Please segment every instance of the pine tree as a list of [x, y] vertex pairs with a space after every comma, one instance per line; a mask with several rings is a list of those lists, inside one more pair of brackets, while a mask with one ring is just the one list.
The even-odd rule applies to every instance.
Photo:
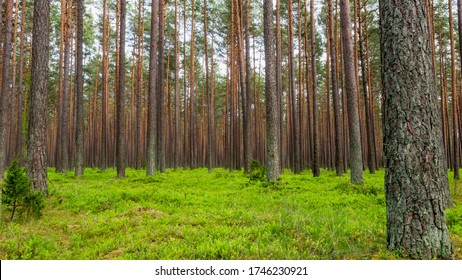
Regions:
[[382, 88], [386, 93], [384, 101], [384, 146], [386, 161], [385, 182], [387, 213], [387, 247], [391, 250], [397, 250], [417, 259], [452, 258], [452, 250], [446, 223], [444, 193], [448, 186], [447, 171], [444, 159], [441, 120], [437, 92], [432, 68], [431, 47], [427, 20], [428, 12], [423, 0], [416, 0], [399, 3], [387, 0], [381, 0], [380, 5], [382, 73]]

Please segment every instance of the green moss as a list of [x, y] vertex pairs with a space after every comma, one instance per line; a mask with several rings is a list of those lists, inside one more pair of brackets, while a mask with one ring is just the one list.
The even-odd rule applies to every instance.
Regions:
[[[289, 172], [284, 173], [277, 185], [266, 185], [258, 180], [251, 181], [243, 172], [215, 169], [209, 174], [207, 169], [185, 170], [169, 170], [165, 173], [147, 178], [144, 170], [127, 169], [127, 179], [117, 179], [115, 170], [109, 169], [103, 172], [96, 169], [87, 169], [83, 177], [75, 178], [71, 173], [59, 174], [49, 170], [50, 186], [42, 219], [25, 222], [6, 222], [7, 218], [2, 216], [3, 224], [0, 239], [0, 259], [390, 259], [401, 258], [386, 250], [386, 220], [385, 199], [383, 191], [383, 170], [373, 174], [365, 174], [365, 186], [350, 185], [348, 174], [339, 177], [333, 172], [322, 170], [322, 177], [313, 178], [310, 171], [295, 176]], [[454, 240], [461, 240], [460, 221], [462, 206], [458, 201], [460, 195], [453, 195], [456, 206], [448, 211], [448, 223]], [[460, 253], [460, 243], [455, 243], [455, 251]]]

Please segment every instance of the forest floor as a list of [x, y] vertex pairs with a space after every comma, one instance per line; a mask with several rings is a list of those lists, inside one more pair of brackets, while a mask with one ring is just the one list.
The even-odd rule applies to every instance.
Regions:
[[[49, 174], [49, 192], [42, 218], [9, 222], [3, 210], [0, 240], [0, 259], [403, 259], [401, 255], [386, 250], [386, 213], [382, 170], [372, 175], [365, 172], [365, 186], [350, 185], [348, 174], [338, 177], [332, 172], [323, 170], [320, 178], [313, 178], [309, 170], [296, 176], [286, 170], [279, 184], [268, 186], [259, 180], [251, 182], [241, 171], [229, 172], [223, 169], [214, 169], [210, 175], [206, 169], [168, 171], [150, 178], [145, 176], [145, 170], [127, 169], [127, 179], [117, 179], [113, 168], [103, 172], [97, 169], [85, 169], [85, 177], [75, 178], [72, 173], [58, 174], [51, 168]], [[455, 258], [462, 259], [462, 181], [456, 185], [450, 180], [455, 207], [447, 211], [448, 223], [454, 244]]]

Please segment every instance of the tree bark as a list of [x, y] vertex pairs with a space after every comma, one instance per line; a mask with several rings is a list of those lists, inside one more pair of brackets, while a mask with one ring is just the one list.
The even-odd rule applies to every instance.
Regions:
[[335, 156], [336, 174], [341, 176], [344, 172], [342, 141], [342, 135], [341, 128], [342, 126], [340, 116], [340, 110], [339, 89], [337, 75], [337, 53], [334, 33], [334, 18], [333, 13], [332, 0], [328, 0], [329, 20], [329, 29], [330, 51], [330, 60], [332, 87], [332, 91], [334, 110], [334, 118], [335, 140]]
[[144, 47], [144, 23], [143, 19], [144, 15], [144, 10], [143, 8], [144, 4], [144, 0], [139, 0], [138, 19], [138, 38], [137, 61], [137, 76], [135, 104], [136, 117], [135, 124], [135, 130], [134, 137], [135, 135], [134, 146], [135, 150], [134, 154], [135, 160], [135, 168], [140, 170], [141, 166], [141, 149], [142, 145], [141, 140], [141, 110], [142, 112], [141, 104], [143, 83], [142, 66], [142, 51]]
[[276, 86], [277, 106], [279, 123], [278, 126], [279, 150], [280, 163], [281, 169], [284, 168], [284, 164], [283, 131], [284, 124], [283, 123], [283, 109], [282, 94], [283, 90], [282, 77], [282, 44], [281, 23], [280, 25], [281, 17], [281, 12], [280, 10], [281, 0], [277, 0], [276, 5]]
[[291, 131], [293, 147], [292, 146], [293, 168], [293, 172], [296, 174], [300, 173], [301, 169], [300, 164], [300, 150], [299, 127], [299, 122], [297, 110], [297, 100], [295, 90], [295, 80], [294, 65], [293, 42], [293, 25], [292, 4], [292, 0], [289, 0], [288, 3], [288, 36], [289, 68], [289, 92], [291, 108]]
[[277, 108], [276, 82], [275, 67], [274, 43], [273, 26], [273, 5], [272, 0], [264, 0], [264, 36], [265, 58], [265, 88], [266, 112], [267, 158], [266, 162], [267, 168], [267, 181], [274, 181], [279, 179], [280, 170], [279, 151], [279, 137], [278, 133], [279, 119]]
[[356, 86], [353, 47], [351, 37], [352, 32], [351, 28], [350, 9], [350, 4], [349, 0], [340, 0], [340, 14], [343, 48], [344, 73], [345, 78], [348, 112], [348, 116], [350, 159], [349, 157], [351, 172], [350, 179], [353, 184], [363, 184], [364, 182], [362, 164], [362, 156], [359, 124], [358, 101], [358, 90]]
[[165, 162], [165, 100], [164, 77], [164, 36], [165, 32], [164, 28], [165, 24], [164, 13], [164, 0], [159, 0], [158, 13], [158, 26], [159, 24], [158, 33], [158, 56], [157, 85], [157, 128], [157, 145], [158, 167], [160, 172], [164, 173], [166, 169]]
[[[4, 37], [3, 30], [3, 25], [2, 27], [3, 21], [3, 0], [0, 0], [0, 11], [1, 9], [0, 16], [0, 48], [2, 47], [3, 37]], [[2, 83], [2, 78], [0, 74], [0, 87]]]
[[60, 126], [59, 133], [62, 135], [59, 137], [60, 141], [60, 149], [61, 153], [60, 157], [59, 172], [64, 173], [69, 169], [69, 106], [70, 102], [69, 93], [69, 86], [70, 42], [71, 36], [72, 14], [72, 2], [69, 0], [65, 4], [65, 24], [64, 31], [65, 29], [64, 38], [64, 57], [63, 61], [64, 65], [63, 70], [63, 79], [62, 86], [63, 84], [62, 105], [62, 113], [60, 118], [58, 121]]
[[24, 155], [25, 155], [24, 151], [23, 128], [23, 93], [24, 85], [23, 87], [24, 79], [24, 33], [26, 10], [26, 0], [22, 0], [21, 14], [20, 41], [20, 53], [19, 70], [18, 79], [17, 96], [18, 100], [17, 123], [17, 130], [16, 134], [17, 139], [16, 146], [16, 154], [19, 159], [19, 164], [22, 165], [24, 161]]
[[440, 111], [432, 66], [431, 50], [427, 22], [428, 13], [425, 6], [425, 0], [416, 0], [397, 3], [389, 0], [380, 0], [381, 41], [382, 85], [384, 96], [384, 147], [386, 160], [385, 181], [387, 212], [387, 247], [391, 250], [397, 250], [415, 259], [452, 258], [452, 250], [446, 223], [445, 208], [445, 191], [448, 187], [447, 170], [444, 158]]
[[174, 157], [173, 163], [174, 169], [177, 169], [179, 165], [180, 150], [180, 121], [181, 121], [180, 117], [181, 107], [179, 89], [180, 84], [179, 83], [180, 78], [179, 73], [179, 55], [180, 49], [179, 44], [178, 9], [178, 0], [175, 0], [175, 20], [174, 18], [175, 24], [175, 90], [174, 88], [175, 93], [174, 122], [175, 131], [174, 144], [174, 151], [173, 149]]
[[213, 153], [212, 149], [213, 135], [214, 131], [212, 131], [212, 121], [213, 115], [212, 111], [215, 109], [212, 106], [212, 101], [210, 88], [209, 71], [208, 45], [207, 28], [207, 5], [206, 0], [204, 0], [204, 38], [205, 60], [205, 93], [207, 97], [207, 106], [208, 114], [207, 123], [208, 121], [207, 130], [208, 134], [207, 149], [207, 165], [209, 173], [212, 171], [213, 165]]
[[120, 9], [119, 50], [119, 70], [118, 77], [117, 106], [117, 114], [116, 118], [117, 132], [116, 155], [117, 175], [120, 179], [125, 177], [125, 163], [126, 159], [125, 142], [125, 96], [125, 40], [126, 18], [126, 0], [120, 0]]
[[16, 151], [17, 141], [17, 127], [16, 129], [17, 122], [15, 121], [17, 117], [17, 107], [21, 107], [21, 104], [16, 97], [16, 69], [17, 65], [16, 61], [17, 55], [17, 33], [19, 17], [19, 5], [20, 1], [18, 0], [15, 3], [14, 15], [13, 36], [13, 45], [12, 68], [12, 79], [10, 95], [10, 125], [9, 138], [8, 145], [9, 149], [7, 157], [7, 162], [12, 162], [13, 158], [17, 157]]
[[363, 20], [361, 15], [361, 11], [360, 9], [358, 14], [359, 20], [359, 27], [358, 31], [359, 35], [359, 50], [360, 56], [361, 72], [363, 88], [364, 100], [365, 120], [366, 124], [367, 146], [367, 157], [368, 167], [371, 174], [375, 174], [376, 164], [375, 155], [374, 151], [373, 134], [374, 132], [372, 128], [371, 118], [372, 113], [370, 109], [368, 88], [368, 72], [366, 69], [366, 61], [363, 48], [363, 44], [364, 37], [368, 35], [363, 36], [362, 30]]
[[103, 36], [102, 49], [103, 53], [102, 64], [102, 86], [101, 121], [101, 162], [100, 164], [103, 171], [108, 167], [108, 141], [109, 143], [108, 134], [108, 125], [107, 121], [108, 113], [108, 96], [109, 98], [108, 89], [108, 35], [107, 37], [108, 29], [107, 27], [108, 21], [106, 13], [106, 8], [107, 0], [103, 0]]
[[[455, 78], [454, 47], [454, 35], [452, 25], [452, 1], [449, 6], [450, 8], [450, 12], [449, 17], [451, 49], [451, 75], [452, 83], [453, 91], [452, 89], [453, 117], [453, 130], [454, 143], [458, 143], [459, 143], [460, 135], [457, 126], [457, 112], [456, 108], [458, 104], [456, 100], [457, 90], [457, 79]], [[457, 0], [457, 15], [459, 30], [459, 54], [462, 55], [462, 28], [462, 0]], [[458, 180], [460, 179], [459, 170], [459, 146], [456, 144], [454, 146], [454, 159], [453, 163], [454, 173], [454, 179]], [[461, 64], [462, 66], [462, 59]]]
[[13, 0], [7, 0], [5, 10], [6, 10], [5, 23], [5, 40], [3, 45], [2, 68], [2, 79], [0, 101], [0, 177], [1, 179], [6, 169], [7, 161], [7, 138], [8, 124], [7, 119], [8, 103], [7, 98], [9, 91], [9, 70], [10, 64], [11, 50], [11, 34], [12, 24], [13, 4]]
[[190, 108], [189, 123], [189, 149], [189, 159], [191, 168], [196, 168], [196, 153], [197, 149], [196, 144], [195, 129], [196, 131], [195, 118], [194, 98], [195, 96], [195, 64], [195, 17], [195, 1], [193, 0], [191, 2], [192, 11], [191, 20], [191, 32], [190, 55], [190, 60], [189, 83], [189, 97], [190, 101], [189, 104]]
[[312, 86], [312, 96], [313, 100], [312, 104], [313, 124], [313, 155], [312, 170], [314, 178], [320, 176], [319, 158], [319, 154], [318, 125], [318, 120], [317, 97], [317, 78], [316, 55], [316, 37], [314, 9], [314, 0], [310, 0], [310, 14], [311, 30], [310, 34], [311, 54], [311, 64]]
[[84, 0], [77, 0], [77, 22], [76, 39], [77, 43], [76, 48], [76, 73], [75, 86], [76, 104], [75, 108], [76, 112], [76, 137], [75, 143], [76, 147], [75, 164], [75, 176], [84, 176], [84, 123], [83, 84], [83, 19], [84, 9], [83, 5]]
[[252, 168], [250, 168], [252, 157], [251, 134], [251, 110], [250, 112], [251, 96], [250, 91], [251, 87], [251, 83], [250, 50], [250, 0], [246, 0], [245, 27], [244, 25], [245, 54], [245, 96], [242, 97], [246, 99], [245, 100], [244, 117], [245, 121], [243, 125], [244, 127], [244, 169], [246, 173], [250, 173]]
[[33, 38], [31, 67], [30, 106], [28, 117], [27, 163], [27, 174], [32, 183], [32, 187], [46, 194], [48, 193], [47, 178], [46, 130], [47, 126], [48, 77], [49, 47], [50, 4], [48, 0], [34, 0], [33, 24], [32, 33]]
[[157, 100], [155, 91], [157, 82], [157, 57], [158, 15], [158, 0], [152, 0], [151, 5], [151, 20], [150, 43], [149, 66], [149, 78], [148, 101], [148, 116], [147, 139], [147, 158], [146, 171], [148, 177], [156, 174], [156, 166], [157, 158], [156, 160], [157, 140], [157, 123], [156, 106]]

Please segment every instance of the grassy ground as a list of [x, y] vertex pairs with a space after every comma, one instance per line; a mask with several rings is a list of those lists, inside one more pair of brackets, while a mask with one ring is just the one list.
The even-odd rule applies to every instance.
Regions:
[[[260, 182], [252, 182], [240, 172], [231, 173], [222, 169], [215, 169], [210, 175], [206, 169], [169, 171], [151, 178], [144, 177], [145, 171], [127, 170], [127, 179], [116, 179], [114, 169], [104, 172], [94, 169], [86, 169], [84, 178], [76, 178], [70, 173], [63, 175], [50, 170], [49, 175], [51, 183], [43, 217], [37, 220], [6, 222], [6, 217], [2, 217], [0, 241], [0, 259], [401, 259], [400, 255], [386, 251], [386, 233], [385, 200], [383, 190], [383, 170], [373, 175], [366, 175], [365, 187], [350, 186], [348, 175], [337, 177], [333, 172], [323, 171], [321, 177], [314, 179], [309, 171], [297, 176], [286, 172], [282, 177], [282, 183], [275, 186], [266, 186]], [[462, 259], [462, 184], [456, 185], [451, 181], [453, 196], [456, 206], [448, 211], [448, 219], [457, 259]]]

